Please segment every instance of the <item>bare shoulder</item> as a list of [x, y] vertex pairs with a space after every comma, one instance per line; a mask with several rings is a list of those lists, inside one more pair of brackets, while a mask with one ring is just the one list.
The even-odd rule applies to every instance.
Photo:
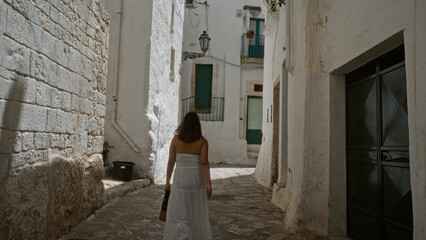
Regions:
[[201, 139], [202, 145], [206, 144], [208, 147], [208, 141], [205, 137], [201, 137]]
[[177, 143], [179, 139], [178, 140], [178, 136], [174, 136], [172, 139], [171, 144], [176, 144]]

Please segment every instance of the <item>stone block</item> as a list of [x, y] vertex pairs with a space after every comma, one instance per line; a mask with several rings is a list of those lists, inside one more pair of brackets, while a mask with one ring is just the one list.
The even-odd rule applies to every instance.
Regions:
[[85, 216], [89, 215], [92, 211], [97, 209], [101, 206], [103, 201], [104, 189], [102, 181], [103, 171], [103, 162], [101, 154], [96, 154], [91, 156], [88, 160], [83, 163], [84, 171], [82, 185], [82, 199], [83, 197], [82, 206], [82, 211]]
[[51, 95], [51, 104], [52, 108], [56, 108], [57, 109], [61, 108], [61, 98], [62, 92], [55, 88], [52, 88]]
[[17, 86], [15, 89], [14, 98], [16, 101], [30, 103], [35, 103], [37, 82], [33, 79], [29, 78], [26, 78], [18, 76], [16, 79], [17, 81]]
[[94, 118], [90, 118], [88, 124], [88, 129], [87, 129], [89, 134], [94, 135], [96, 135], [96, 132], [98, 123], [96, 119]]
[[70, 148], [74, 147], [75, 137], [74, 135], [68, 135], [65, 140], [65, 148]]
[[82, 55], [75, 49], [71, 47], [68, 49], [70, 50], [69, 55], [68, 68], [73, 71], [77, 73], [81, 74]]
[[78, 138], [79, 138], [78, 145], [79, 150], [81, 154], [83, 153], [87, 153], [88, 147], [88, 139], [87, 130], [85, 129], [80, 129], [79, 135]]
[[50, 17], [53, 22], [58, 23], [59, 23], [59, 12], [53, 7], [51, 7], [50, 10]]
[[48, 109], [47, 120], [47, 125], [46, 130], [50, 132], [55, 131], [56, 125], [56, 114], [58, 110], [52, 109]]
[[15, 169], [22, 166], [26, 164], [33, 164], [37, 162], [40, 162], [47, 161], [47, 153], [41, 150], [29, 150], [31, 151], [21, 152], [16, 154], [12, 154], [11, 161], [11, 169]]
[[21, 139], [22, 147], [22, 151], [26, 151], [35, 149], [34, 138], [34, 133], [32, 132], [25, 132], [21, 133]]
[[42, 107], [23, 103], [11, 103], [12, 107], [9, 109], [8, 117], [9, 117], [8, 121], [10, 129], [14, 129], [14, 125], [16, 126], [16, 130], [29, 131], [46, 131], [47, 124], [47, 108]]
[[58, 67], [58, 73], [57, 78], [58, 84], [58, 88], [62, 89], [71, 93], [77, 94], [78, 92], [78, 77], [76, 80], [76, 75], [64, 68], [60, 67]]
[[99, 120], [99, 124], [98, 126], [100, 134], [100, 135], [104, 136], [105, 120], [105, 118], [100, 118]]
[[49, 33], [45, 31], [43, 31], [42, 37], [42, 41], [41, 52], [45, 54], [47, 56], [52, 59], [54, 59], [56, 55], [56, 38], [54, 37]]
[[48, 1], [44, 0], [33, 0], [35, 6], [41, 10], [44, 14], [49, 15], [50, 10], [50, 6]]
[[80, 97], [79, 97], [76, 95], [72, 95], [71, 110], [74, 111], [79, 111], [80, 107]]
[[61, 138], [61, 135], [59, 134], [50, 134], [50, 147], [53, 148], [64, 148], [65, 145]]
[[88, 93], [91, 88], [91, 86], [88, 80], [82, 77], [81, 79], [80, 77], [80, 87], [79, 96], [83, 97], [81, 98], [85, 98], [87, 99], [89, 94]]
[[27, 18], [34, 23], [39, 26], [41, 25], [40, 18], [39, 9], [36, 9], [33, 4], [32, 4], [27, 0], [14, 0], [12, 4], [14, 8], [18, 10], [21, 13]]
[[46, 84], [41, 82], [37, 82], [36, 95], [36, 99], [35, 103], [38, 105], [45, 106], [51, 106], [51, 96], [52, 88]]
[[2, 1], [0, 1], [0, 32], [2, 32], [6, 30], [6, 26], [7, 18], [6, 20], [8, 5], [6, 4]]
[[102, 136], [96, 136], [95, 139], [94, 146], [93, 150], [95, 154], [96, 153], [101, 154], [103, 150], [104, 137]]
[[57, 62], [63, 66], [67, 66], [68, 62], [69, 48], [69, 46], [67, 45], [62, 41], [58, 39], [56, 41], [56, 56], [55, 58]]
[[89, 115], [93, 115], [94, 111], [92, 104], [92, 102], [88, 100], [84, 99], [81, 99], [81, 112]]
[[102, 117], [106, 116], [105, 115], [105, 107], [101, 105], [96, 105], [96, 115]]
[[14, 99], [14, 93], [13, 88], [12, 86], [16, 83], [13, 81], [9, 80], [2, 77], [0, 77], [0, 99], [3, 99], [10, 100]]
[[0, 116], [1, 116], [3, 117], [0, 117], [0, 126], [8, 126], [7, 122], [8, 118], [3, 116], [5, 116], [6, 116], [7, 112], [7, 102], [0, 99]]
[[51, 0], [50, 2], [52, 6], [53, 6], [60, 12], [64, 12], [65, 8], [65, 6], [63, 2], [61, 1], [63, 0]]
[[13, 239], [47, 239], [46, 232], [47, 232], [48, 212], [49, 194], [48, 177], [49, 173], [48, 168], [48, 163], [40, 164], [27, 165], [11, 172], [6, 188], [7, 194], [5, 198], [6, 205], [5, 212], [7, 222], [9, 223], [10, 231], [13, 235]]
[[0, 144], [0, 154], [8, 154], [12, 152], [11, 150], [12, 148], [12, 132], [7, 130], [1, 129], [0, 130], [0, 136], [2, 141]]
[[61, 92], [61, 109], [63, 109], [63, 110], [68, 112], [71, 111], [71, 94], [67, 92]]
[[42, 133], [36, 132], [34, 135], [34, 137], [35, 149], [39, 149], [37, 150], [43, 149], [47, 149], [49, 144], [48, 141], [48, 133]]
[[20, 132], [12, 132], [10, 136], [10, 140], [9, 144], [11, 145], [12, 151], [13, 153], [17, 153], [22, 151], [21, 135]]
[[91, 80], [92, 78], [92, 68], [93, 70], [92, 62], [91, 60], [85, 57], [83, 57], [83, 75], [86, 79]]
[[0, 42], [2, 46], [0, 53], [0, 65], [1, 65], [10, 70], [15, 71], [27, 75], [29, 74], [30, 66], [30, 50], [26, 47], [16, 42], [9, 38], [5, 38], [2, 34]]
[[11, 37], [19, 42], [28, 46], [35, 50], [39, 50], [41, 45], [42, 35], [42, 29], [34, 23], [30, 22], [22, 15], [18, 12], [9, 7], [7, 17], [7, 34], [11, 36]]
[[58, 110], [56, 114], [56, 125], [55, 129], [57, 132], [64, 133], [73, 133], [75, 132], [76, 120], [76, 116], [77, 115]]

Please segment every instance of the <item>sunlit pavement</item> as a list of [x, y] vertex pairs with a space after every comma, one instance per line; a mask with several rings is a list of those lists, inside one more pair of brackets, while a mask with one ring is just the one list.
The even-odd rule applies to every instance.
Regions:
[[[308, 233], [292, 233], [283, 225], [284, 213], [270, 201], [272, 194], [271, 190], [258, 185], [253, 176], [254, 168], [248, 167], [219, 165], [212, 166], [211, 173], [213, 181], [213, 194], [209, 201], [209, 212], [213, 239], [234, 240], [241, 239], [301, 239], [328, 239]], [[160, 206], [164, 192], [163, 185], [152, 185], [146, 188], [130, 193], [120, 198], [113, 200], [77, 226], [60, 239], [150, 239], [162, 239], [164, 223], [158, 220]]]

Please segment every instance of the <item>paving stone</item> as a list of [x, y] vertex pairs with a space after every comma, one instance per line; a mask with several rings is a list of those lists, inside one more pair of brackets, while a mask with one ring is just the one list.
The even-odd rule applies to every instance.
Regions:
[[[257, 184], [252, 174], [254, 169], [239, 167], [234, 170], [228, 170], [226, 174], [217, 171], [220, 167], [212, 167], [212, 179], [213, 194], [209, 201], [209, 212], [213, 239], [224, 240], [248, 239], [253, 240], [261, 239], [276, 240], [286, 239], [309, 240], [329, 239], [308, 232], [296, 233], [291, 232], [283, 223], [285, 214], [270, 201], [272, 196], [272, 191]], [[152, 185], [146, 188], [135, 191], [124, 196], [113, 200], [104, 206], [61, 238], [62, 240], [81, 239], [147, 239], [151, 240], [163, 238], [164, 223], [158, 220], [159, 211], [164, 191], [164, 185]], [[217, 178], [221, 175], [227, 179]]]

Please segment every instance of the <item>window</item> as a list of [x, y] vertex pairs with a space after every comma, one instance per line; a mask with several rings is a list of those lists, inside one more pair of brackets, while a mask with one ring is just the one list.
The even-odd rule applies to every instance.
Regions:
[[174, 32], [173, 28], [174, 30], [174, 22], [175, 8], [174, 4], [172, 4], [171, 19], [170, 29], [170, 33], [173, 33]]
[[263, 92], [263, 85], [258, 84], [254, 84], [254, 91], [257, 92]]
[[197, 64], [196, 66], [195, 79], [195, 108], [198, 109], [209, 109], [211, 108], [212, 98], [212, 81], [213, 69], [213, 65], [209, 64]]
[[174, 78], [175, 74], [174, 75], [175, 69], [175, 50], [172, 46], [171, 50], [170, 67], [170, 81], [173, 82], [174, 82]]

